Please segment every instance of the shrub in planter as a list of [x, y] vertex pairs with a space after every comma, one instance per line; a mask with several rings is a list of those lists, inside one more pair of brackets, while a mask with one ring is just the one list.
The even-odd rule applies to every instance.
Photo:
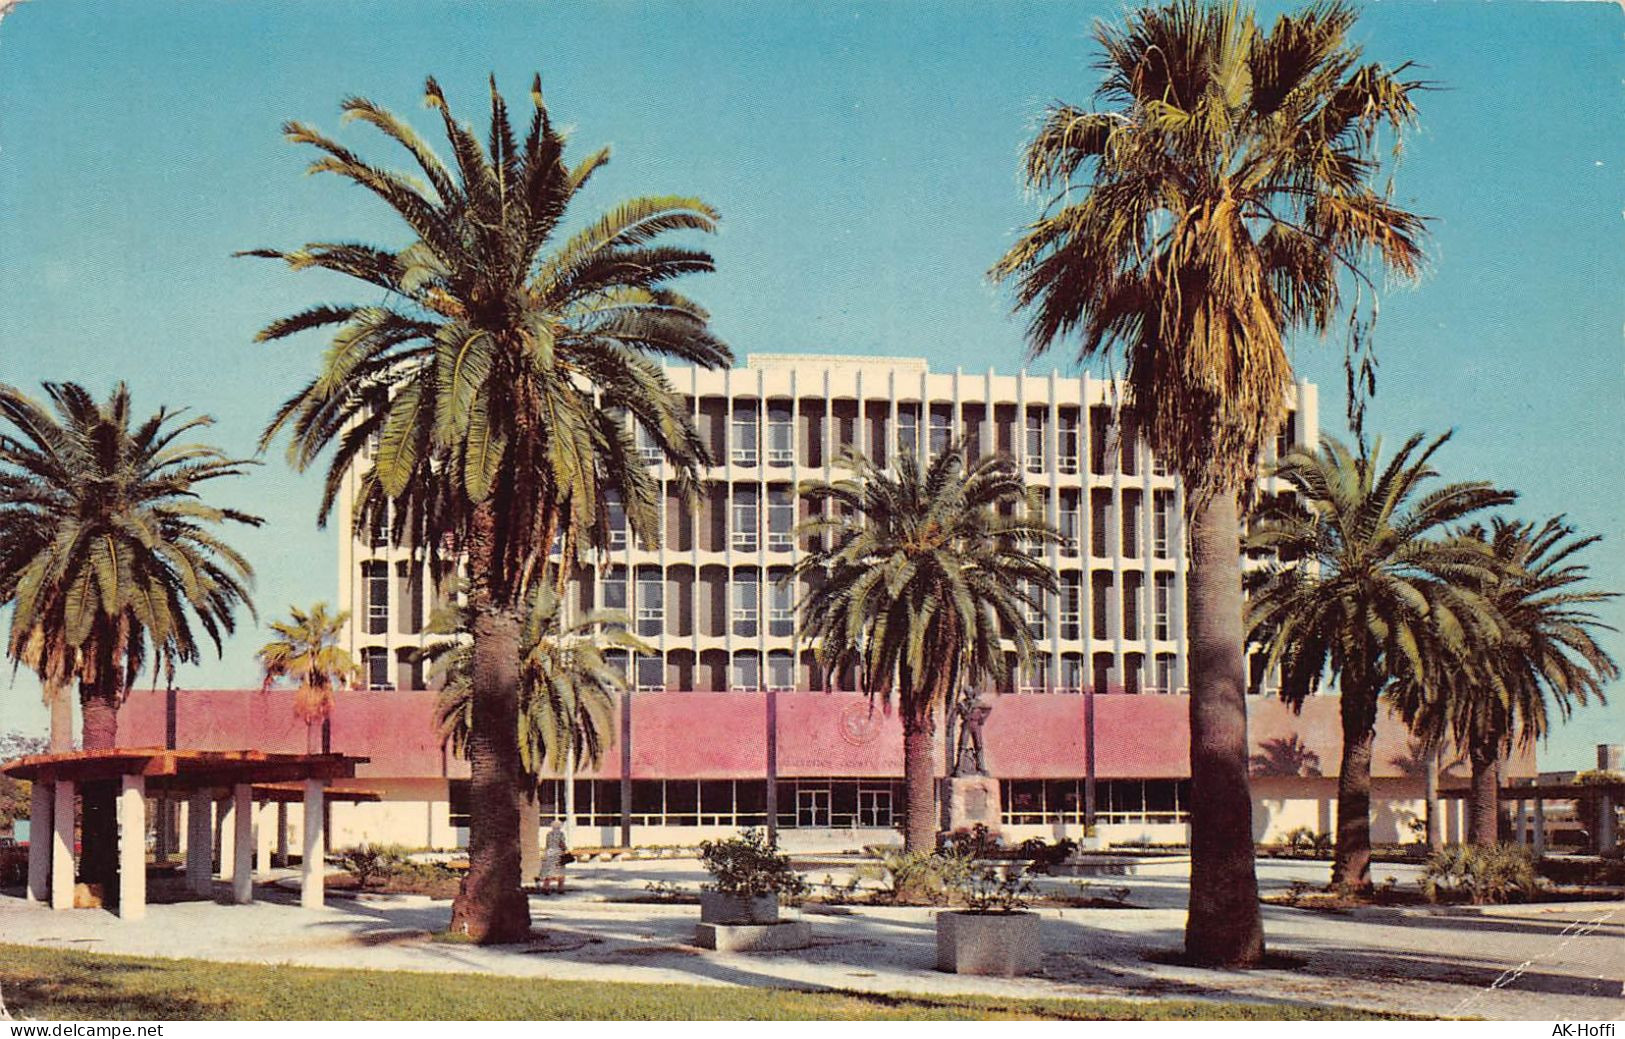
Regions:
[[760, 830], [747, 828], [739, 837], [700, 843], [701, 861], [714, 880], [701, 888], [702, 921], [708, 923], [770, 923], [777, 920], [779, 900], [797, 900], [806, 892], [806, 883], [794, 870], [787, 855], [781, 854]]
[[937, 914], [937, 969], [954, 973], [1013, 976], [1031, 973], [1039, 968], [1041, 956], [1040, 916], [1026, 909], [1034, 892], [1030, 882], [1016, 869], [997, 870], [990, 867], [973, 871], [956, 885], [956, 894], [966, 908]]
[[881, 866], [885, 885], [882, 895], [892, 901], [901, 903], [939, 905], [948, 902], [955, 891], [967, 881], [974, 869], [973, 859], [951, 851], [927, 852], [889, 851], [882, 856]]
[[1522, 901], [1538, 892], [1540, 884], [1533, 857], [1527, 848], [1514, 844], [1501, 844], [1487, 848], [1470, 845], [1452, 844], [1431, 855], [1427, 861], [1422, 882], [1423, 894], [1432, 902], [1470, 902], [1476, 905]]

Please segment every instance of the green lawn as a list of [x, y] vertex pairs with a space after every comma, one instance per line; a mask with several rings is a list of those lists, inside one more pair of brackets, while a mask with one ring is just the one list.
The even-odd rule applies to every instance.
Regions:
[[993, 998], [678, 985], [552, 981], [482, 975], [413, 973], [234, 964], [192, 960], [139, 958], [0, 944], [0, 992], [13, 1016], [41, 1019], [364, 1019], [368, 1020], [461, 1019], [514, 1020], [551, 1019], [763, 1019], [786, 1020], [833, 1019], [1131, 1019], [1270, 1020], [1371, 1019], [1382, 1016], [1322, 1006], [1286, 1006], [1170, 1000], [1135, 1002], [1116, 1000], [1010, 1000]]

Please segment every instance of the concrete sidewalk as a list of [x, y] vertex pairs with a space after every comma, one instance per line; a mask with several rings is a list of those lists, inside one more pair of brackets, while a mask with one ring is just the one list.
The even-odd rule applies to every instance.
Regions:
[[[1244, 972], [1201, 970], [1158, 961], [1183, 943], [1184, 878], [1176, 876], [1102, 878], [1096, 884], [1129, 886], [1134, 909], [1045, 910], [1043, 975], [1009, 980], [946, 975], [935, 971], [934, 909], [851, 907], [809, 908], [814, 947], [783, 954], [720, 954], [692, 946], [698, 906], [631, 904], [600, 899], [640, 894], [654, 879], [694, 889], [704, 877], [694, 862], [663, 861], [574, 867], [568, 895], [531, 899], [538, 939], [521, 947], [483, 948], [430, 940], [449, 923], [449, 902], [413, 896], [330, 897], [326, 910], [301, 910], [294, 894], [261, 886], [259, 903], [244, 908], [201, 901], [152, 906], [147, 920], [130, 923], [99, 911], [55, 912], [0, 895], [0, 941], [70, 947], [100, 952], [317, 966], [486, 973], [564, 979], [721, 984], [1042, 997], [1198, 998], [1343, 1005], [1427, 1015], [1522, 1019], [1611, 1019], [1625, 1016], [1625, 903], [1503, 908], [1479, 914], [1443, 916], [1386, 911], [1340, 915], [1266, 906], [1263, 913], [1271, 952], [1297, 960], [1290, 967]], [[1299, 865], [1259, 864], [1265, 890], [1298, 880]]]

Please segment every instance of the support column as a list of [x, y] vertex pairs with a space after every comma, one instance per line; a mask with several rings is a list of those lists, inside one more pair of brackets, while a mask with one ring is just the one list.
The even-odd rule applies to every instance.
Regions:
[[251, 785], [239, 782], [233, 788], [233, 901], [237, 904], [250, 904], [253, 900], [253, 894], [254, 810]]
[[255, 867], [256, 880], [268, 881], [270, 877], [274, 831], [274, 817], [269, 803], [261, 803], [256, 806], [254, 817]]
[[273, 864], [279, 867], [287, 867], [289, 858], [288, 851], [288, 808], [286, 802], [278, 802], [276, 806], [276, 826], [275, 849]]
[[30, 815], [30, 836], [27, 898], [29, 902], [46, 903], [50, 901], [52, 850], [54, 839], [53, 811], [54, 803], [54, 784], [38, 781], [32, 784]]
[[304, 786], [302, 841], [303, 847], [301, 905], [305, 908], [322, 908], [325, 904], [324, 878], [325, 874], [324, 845], [324, 826], [325, 780], [306, 780]]
[[188, 885], [195, 893], [205, 896], [212, 895], [213, 886], [212, 873], [212, 799], [209, 790], [197, 790], [192, 793], [189, 799], [187, 813], [187, 835], [186, 870]]
[[1537, 796], [1534, 800], [1534, 833], [1533, 854], [1537, 860], [1543, 857], [1546, 851], [1546, 831], [1545, 822], [1544, 799]]
[[124, 775], [118, 805], [119, 916], [127, 920], [140, 920], [146, 915], [146, 809], [144, 776], [139, 775]]
[[1514, 822], [1514, 844], [1525, 845], [1529, 843], [1527, 828], [1527, 805], [1525, 799], [1520, 798], [1516, 800]]
[[235, 787], [228, 787], [224, 798], [217, 802], [216, 839], [219, 880], [233, 884], [235, 877], [235, 827], [238, 816], [235, 798]]
[[52, 909], [66, 910], [74, 907], [75, 866], [74, 843], [76, 815], [75, 783], [59, 780], [54, 785], [54, 803], [50, 838], [52, 842], [50, 895]]

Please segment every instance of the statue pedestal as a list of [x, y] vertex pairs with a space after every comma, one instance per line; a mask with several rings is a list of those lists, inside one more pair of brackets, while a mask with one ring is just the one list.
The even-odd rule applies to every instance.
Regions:
[[950, 832], [970, 829], [979, 824], [986, 826], [991, 833], [999, 833], [1002, 821], [1000, 786], [996, 778], [983, 775], [952, 776], [946, 780], [943, 801], [945, 807], [946, 829]]

